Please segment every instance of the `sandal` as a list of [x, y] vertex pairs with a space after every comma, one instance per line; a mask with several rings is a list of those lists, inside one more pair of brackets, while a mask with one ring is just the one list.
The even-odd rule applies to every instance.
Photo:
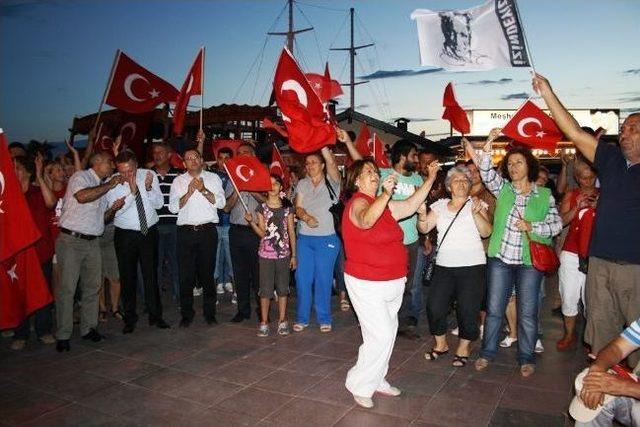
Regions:
[[340, 301], [340, 307], [341, 311], [349, 311], [351, 306], [350, 305], [349, 301], [346, 299], [344, 299]]
[[440, 357], [449, 353], [449, 349], [443, 351], [439, 351], [432, 348], [430, 351], [425, 353], [424, 356], [426, 360], [430, 360], [434, 361], [438, 359]]
[[122, 313], [119, 309], [117, 310], [112, 312], [112, 317], [113, 317], [119, 320], [123, 320], [124, 318]]
[[324, 324], [326, 325], [320, 325], [320, 327], [319, 329], [321, 333], [327, 333], [332, 331], [332, 325], [328, 324]]
[[293, 331], [296, 332], [301, 332], [308, 327], [308, 324], [296, 323], [294, 323], [293, 327]]
[[465, 367], [468, 361], [469, 357], [470, 356], [466, 356], [454, 355], [454, 360], [453, 358], [452, 366], [457, 367]]
[[107, 311], [99, 311], [99, 322], [107, 322]]

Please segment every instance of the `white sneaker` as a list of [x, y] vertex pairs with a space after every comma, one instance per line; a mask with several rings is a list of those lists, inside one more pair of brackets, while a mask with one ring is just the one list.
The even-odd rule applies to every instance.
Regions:
[[193, 296], [196, 297], [202, 296], [203, 290], [203, 289], [201, 286], [200, 288], [194, 287], [193, 292]]
[[402, 392], [399, 388], [393, 386], [389, 386], [391, 387], [381, 390], [376, 390], [376, 393], [378, 393], [385, 396], [395, 397], [399, 396], [403, 393]]
[[233, 286], [231, 282], [228, 282], [224, 283], [224, 289], [225, 291], [230, 293], [233, 292]]
[[504, 348], [508, 348], [512, 346], [517, 340], [517, 338], [511, 338], [510, 336], [506, 336], [500, 343], [500, 347]]
[[235, 292], [232, 296], [231, 303], [233, 304], [237, 304], [237, 295]]
[[536, 342], [534, 350], [535, 353], [542, 353], [544, 352], [544, 348], [542, 344], [540, 339], [539, 338]]
[[368, 409], [373, 408], [374, 404], [372, 398], [370, 398], [359, 396], [353, 395], [354, 400], [356, 404], [364, 408]]
[[225, 292], [223, 283], [218, 283], [217, 286], [217, 290], [216, 290], [218, 295], [222, 295]]
[[459, 335], [459, 328], [457, 327], [453, 329], [452, 328], [451, 333], [452, 335], [457, 336]]

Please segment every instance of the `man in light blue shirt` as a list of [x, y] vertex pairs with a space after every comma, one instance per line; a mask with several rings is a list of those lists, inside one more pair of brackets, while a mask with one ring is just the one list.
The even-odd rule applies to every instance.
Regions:
[[163, 206], [164, 200], [156, 174], [152, 170], [138, 169], [136, 155], [131, 151], [125, 150], [116, 157], [116, 167], [123, 181], [107, 193], [106, 197], [109, 204], [118, 199], [124, 198], [124, 205], [115, 215], [114, 221], [115, 227], [114, 244], [118, 261], [119, 271], [121, 279], [125, 326], [123, 330], [124, 335], [134, 331], [138, 318], [136, 311], [136, 288], [137, 266], [140, 262], [150, 325], [163, 329], [170, 327], [162, 318], [162, 308], [159, 291], [157, 273], [157, 254], [158, 232], [156, 225], [159, 219], [156, 210]]

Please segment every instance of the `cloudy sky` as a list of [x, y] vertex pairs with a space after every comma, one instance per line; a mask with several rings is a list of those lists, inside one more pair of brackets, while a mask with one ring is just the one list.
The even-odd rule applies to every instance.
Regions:
[[[285, 39], [266, 35], [267, 31], [286, 31], [287, 17], [284, 0], [193, 1], [189, 0], [83, 0], [16, 1], [2, 0], [0, 7], [0, 125], [12, 140], [44, 139], [62, 141], [74, 116], [89, 114], [97, 110], [117, 47], [179, 88], [200, 45], [207, 47], [205, 74], [205, 106], [227, 103], [267, 104], [276, 61]], [[481, 72], [451, 73], [419, 66], [416, 26], [409, 16], [414, 9], [462, 9], [479, 5], [481, 0], [400, 0], [336, 1], [302, 0], [296, 3], [295, 24], [297, 28], [313, 26], [315, 30], [298, 35], [295, 54], [305, 71], [321, 72], [327, 59], [334, 77], [346, 82], [349, 72], [346, 52], [330, 52], [328, 48], [348, 46], [348, 7], [356, 8], [355, 40], [359, 44], [374, 42], [377, 46], [359, 51], [356, 63], [356, 76], [371, 81], [356, 88], [356, 110], [387, 122], [401, 116], [411, 119], [410, 129], [417, 132], [424, 130], [436, 140], [449, 128], [440, 118], [442, 93], [447, 82], [454, 80], [459, 101], [467, 108], [516, 108], [531, 93], [528, 69], [504, 69]], [[519, 6], [536, 69], [548, 76], [568, 108], [620, 108], [623, 115], [640, 109], [640, 24], [640, 0], [519, 0]], [[340, 99], [342, 108], [350, 103], [347, 95]], [[191, 104], [200, 105], [195, 97]]]

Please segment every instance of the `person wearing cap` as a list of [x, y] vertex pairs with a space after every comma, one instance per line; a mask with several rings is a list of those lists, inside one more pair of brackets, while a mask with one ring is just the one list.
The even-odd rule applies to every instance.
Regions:
[[613, 367], [640, 347], [640, 319], [637, 319], [617, 337], [612, 340], [598, 353], [597, 357], [582, 380], [582, 385], [578, 395], [573, 400], [570, 406], [570, 413], [576, 420], [576, 426], [611, 426], [614, 419], [619, 423], [626, 426], [636, 425], [640, 424], [640, 383], [629, 378], [625, 378], [621, 375], [609, 373], [609, 369]]

